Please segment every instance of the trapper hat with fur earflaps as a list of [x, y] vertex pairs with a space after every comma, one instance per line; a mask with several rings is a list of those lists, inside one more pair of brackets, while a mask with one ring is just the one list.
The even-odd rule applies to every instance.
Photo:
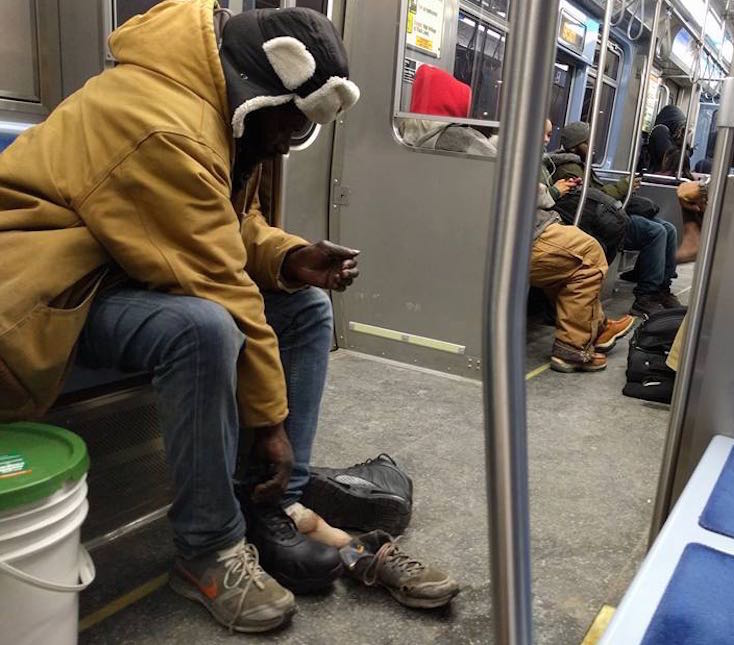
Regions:
[[306, 8], [289, 8], [280, 10], [268, 9], [246, 11], [229, 19], [224, 27], [220, 47], [220, 55], [227, 85], [234, 137], [239, 138], [244, 134], [245, 117], [250, 113], [265, 107], [281, 105], [293, 100], [298, 109], [312, 122], [323, 124], [333, 121], [341, 113], [353, 106], [359, 98], [359, 89], [348, 77], [348, 65], [346, 53], [340, 37], [332, 23], [322, 14]]
[[589, 133], [590, 129], [588, 123], [576, 122], [565, 126], [561, 131], [560, 136], [560, 140], [562, 148], [568, 151], [585, 142], [589, 142]]

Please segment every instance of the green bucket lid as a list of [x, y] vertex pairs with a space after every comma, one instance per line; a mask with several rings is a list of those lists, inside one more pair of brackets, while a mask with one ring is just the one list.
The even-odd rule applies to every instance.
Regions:
[[67, 430], [50, 425], [26, 422], [8, 424], [0, 424], [0, 511], [18, 507], [41, 500], [55, 493], [66, 481], [79, 481], [88, 470], [89, 460], [85, 443], [81, 438]]

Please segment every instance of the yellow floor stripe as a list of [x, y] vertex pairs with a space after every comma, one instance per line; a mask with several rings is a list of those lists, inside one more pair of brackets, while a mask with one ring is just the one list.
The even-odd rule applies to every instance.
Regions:
[[597, 645], [609, 624], [615, 611], [615, 607], [608, 605], [603, 605], [585, 636], [581, 644], [582, 645]]
[[526, 382], [538, 376], [546, 371], [550, 368], [550, 361], [532, 370], [526, 374]]
[[166, 584], [168, 580], [168, 572], [143, 584], [138, 587], [114, 600], [100, 609], [92, 613], [80, 620], [79, 627], [79, 632], [83, 632], [138, 601], [146, 597]]

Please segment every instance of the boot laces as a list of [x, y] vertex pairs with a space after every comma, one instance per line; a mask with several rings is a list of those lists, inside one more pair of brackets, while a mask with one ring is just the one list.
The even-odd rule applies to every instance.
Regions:
[[277, 537], [285, 539], [291, 538], [297, 531], [296, 525], [290, 516], [280, 507], [273, 507], [260, 512], [260, 517], [268, 527]]
[[228, 627], [232, 633], [235, 623], [241, 612], [246, 597], [253, 585], [262, 590], [264, 586], [262, 578], [265, 572], [259, 565], [259, 555], [255, 545], [242, 543], [235, 552], [218, 557], [218, 562], [223, 562], [226, 571], [223, 581], [223, 586], [228, 590], [241, 588], [236, 610], [232, 615], [232, 619]]
[[401, 538], [396, 539], [392, 539], [381, 546], [366, 569], [364, 575], [364, 581], [368, 586], [372, 586], [377, 582], [380, 572], [387, 567], [407, 574], [418, 573], [426, 569], [423, 564], [400, 549], [398, 542]]
[[393, 458], [389, 454], [385, 453], [380, 453], [377, 457], [373, 458], [369, 458], [363, 462], [357, 463], [351, 466], [351, 468], [357, 468], [368, 465], [374, 462], [383, 461], [389, 461], [392, 465], [397, 466], [397, 465]]

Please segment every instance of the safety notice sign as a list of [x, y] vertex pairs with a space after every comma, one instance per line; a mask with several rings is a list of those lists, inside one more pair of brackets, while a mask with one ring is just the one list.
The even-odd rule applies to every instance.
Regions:
[[444, 15], [444, 0], [409, 0], [408, 4], [407, 35], [407, 44], [411, 47], [440, 58]]

